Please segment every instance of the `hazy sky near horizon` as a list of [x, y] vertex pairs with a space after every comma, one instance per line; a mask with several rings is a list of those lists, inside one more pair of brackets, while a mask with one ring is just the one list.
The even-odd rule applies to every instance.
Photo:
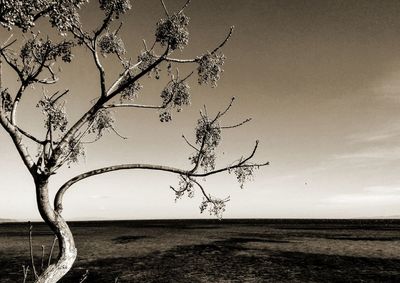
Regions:
[[[310, 1], [193, 0], [186, 13], [190, 18], [190, 43], [185, 50], [175, 55], [181, 58], [190, 57], [212, 49], [224, 38], [231, 25], [235, 25], [234, 35], [222, 51], [227, 57], [222, 78], [215, 89], [197, 84], [196, 78], [191, 79], [192, 105], [179, 113], [174, 113], [171, 124], [159, 123], [157, 112], [149, 110], [116, 109], [117, 129], [129, 140], [122, 140], [111, 133], [95, 144], [87, 145], [87, 159], [60, 171], [52, 183], [52, 193], [68, 179], [83, 171], [117, 163], [153, 163], [185, 168], [190, 166], [187, 158], [191, 152], [182, 139], [182, 134], [192, 138], [199, 110], [205, 103], [212, 114], [224, 108], [234, 95], [237, 99], [225, 122], [228, 126], [251, 116], [252, 122], [242, 127], [225, 132], [220, 150], [221, 160], [216, 163], [222, 166], [250, 152], [256, 139], [261, 140], [256, 161], [270, 161], [271, 165], [256, 172], [255, 181], [248, 183], [244, 190], [240, 189], [233, 175], [228, 174], [210, 178], [204, 184], [212, 195], [223, 197], [230, 196], [225, 217], [280, 217], [320, 218], [367, 217], [400, 215], [400, 67], [400, 3], [396, 1]], [[175, 203], [174, 194], [168, 187], [177, 183], [177, 178], [166, 173], [138, 171], [124, 171], [90, 178], [74, 185], [66, 195], [64, 215], [69, 219], [103, 219], [191, 218], [210, 217], [207, 213], [199, 214], [200, 192], [192, 199], [184, 198]], [[0, 165], [0, 218], [25, 219], [38, 219], [33, 181], [24, 167], [7, 135], [1, 130]], [[72, 120], [76, 119], [99, 93], [97, 72], [86, 50], [77, 48], [73, 62], [63, 66], [58, 89], [72, 89], [66, 105]], [[152, 43], [156, 23], [164, 14], [158, 0], [135, 0], [131, 12], [122, 17], [124, 23], [121, 33], [130, 56], [135, 59], [142, 48], [142, 39]], [[43, 91], [38, 86], [22, 99], [19, 117], [21, 126], [44, 135], [43, 118], [35, 106]], [[166, 77], [164, 69], [161, 81], [145, 79], [138, 102], [157, 103]], [[102, 19], [95, 0], [82, 10], [83, 26], [92, 27]], [[120, 67], [111, 56], [102, 59], [108, 73], [108, 85], [118, 74]], [[12, 71], [4, 68], [3, 84], [13, 90], [16, 85]], [[171, 11], [178, 9], [185, 1], [164, 0]], [[39, 28], [45, 35], [49, 30], [47, 24], [39, 23]], [[4, 41], [10, 33], [0, 30], [0, 42]], [[190, 72], [190, 67], [184, 66], [180, 73]]]

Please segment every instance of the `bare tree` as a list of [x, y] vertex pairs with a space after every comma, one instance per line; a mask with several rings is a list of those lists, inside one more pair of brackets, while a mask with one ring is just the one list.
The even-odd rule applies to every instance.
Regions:
[[[171, 187], [178, 198], [186, 194], [190, 196], [196, 187], [200, 190], [204, 197], [200, 207], [201, 211], [209, 209], [210, 213], [220, 217], [228, 200], [213, 197], [206, 191], [198, 179], [224, 172], [234, 173], [242, 187], [245, 181], [252, 177], [254, 169], [269, 163], [252, 163], [258, 144], [258, 140], [249, 155], [240, 158], [225, 167], [219, 168], [215, 167], [216, 151], [221, 139], [221, 134], [224, 130], [238, 127], [250, 121], [250, 118], [233, 125], [222, 125], [222, 119], [231, 108], [234, 98], [225, 109], [213, 116], [208, 113], [206, 107], [202, 108], [195, 130], [195, 139], [191, 141], [183, 135], [182, 138], [193, 151], [189, 158], [191, 165], [188, 170], [153, 164], [120, 164], [85, 172], [71, 179], [58, 189], [53, 206], [49, 197], [49, 180], [63, 166], [77, 161], [84, 153], [84, 146], [89, 138], [96, 142], [107, 132], [117, 132], [114, 127], [114, 118], [110, 110], [124, 107], [134, 109], [152, 109], [158, 112], [161, 122], [170, 122], [172, 111], [179, 111], [190, 103], [189, 78], [197, 72], [198, 84], [215, 87], [221, 73], [225, 58], [220, 49], [229, 41], [233, 31], [233, 26], [225, 38], [212, 51], [208, 51], [195, 58], [178, 59], [173, 56], [175, 50], [183, 50], [188, 43], [189, 34], [187, 28], [189, 20], [185, 13], [190, 1], [186, 2], [177, 12], [168, 11], [166, 4], [161, 0], [160, 6], [166, 15], [157, 23], [154, 42], [149, 46], [145, 43], [136, 61], [127, 56], [123, 41], [119, 35], [121, 25], [115, 24], [131, 7], [130, 0], [99, 0], [99, 7], [105, 15], [96, 30], [86, 31], [79, 18], [79, 11], [85, 0], [50, 1], [46, 0], [16, 1], [6, 0], [1, 2], [0, 11], [0, 24], [7, 29], [19, 28], [26, 34], [19, 47], [12, 35], [1, 44], [0, 53], [2, 60], [18, 77], [18, 89], [14, 92], [0, 84], [0, 123], [11, 138], [24, 164], [33, 178], [36, 190], [38, 208], [41, 216], [58, 238], [59, 252], [58, 259], [37, 276], [36, 282], [56, 282], [68, 272], [76, 259], [77, 253], [72, 233], [62, 215], [64, 195], [72, 185], [86, 178], [113, 171], [134, 169], [166, 171], [175, 174], [179, 177], [179, 187]], [[64, 103], [69, 90], [55, 92], [50, 95], [44, 92], [36, 105], [44, 115], [45, 136], [41, 138], [23, 129], [19, 124], [17, 119], [20, 101], [29, 86], [58, 84], [60, 71], [56, 68], [60, 60], [66, 63], [71, 63], [73, 48], [84, 48], [88, 50], [98, 74], [99, 92], [96, 99], [88, 104], [88, 110], [78, 119], [72, 123], [68, 121]], [[140, 81], [145, 76], [152, 76], [158, 80], [162, 67], [167, 70], [169, 81], [161, 92], [161, 101], [159, 105], [145, 105], [136, 103], [137, 94], [142, 88]], [[109, 75], [102, 63], [102, 56], [115, 56], [121, 64], [121, 72], [111, 85], [107, 84], [106, 75]], [[61, 40], [56, 42], [38, 32], [35, 26], [36, 21], [44, 17], [48, 18], [50, 23], [60, 34]], [[179, 64], [193, 65], [193, 72], [183, 76], [176, 69]], [[28, 150], [28, 145], [33, 143], [37, 146]], [[36, 155], [30, 154], [35, 151]]]

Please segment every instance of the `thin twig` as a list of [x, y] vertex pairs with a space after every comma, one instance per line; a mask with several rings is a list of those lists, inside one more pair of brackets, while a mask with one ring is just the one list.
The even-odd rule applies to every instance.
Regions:
[[19, 127], [17, 126], [15, 126], [18, 131], [25, 136], [38, 143], [39, 144], [45, 144], [45, 141], [39, 139], [30, 134]]
[[[59, 100], [60, 98], [69, 93], [69, 89], [67, 89], [57, 97], [51, 102], [53, 104]], [[52, 99], [54, 96], [53, 94]]]
[[43, 245], [41, 245], [42, 250], [41, 263], [41, 272], [43, 272], [44, 264], [45, 250], [45, 246]]
[[23, 273], [23, 277], [24, 275], [23, 279], [23, 283], [27, 282], [26, 281], [29, 269], [29, 265], [25, 267], [25, 265], [22, 265]]
[[81, 141], [82, 144], [91, 144], [96, 142], [102, 137], [99, 135], [97, 135], [95, 139], [90, 141]]
[[0, 56], [0, 91], [2, 88], [2, 61]]
[[117, 35], [118, 33], [121, 29], [123, 25], [123, 23], [122, 21], [116, 30], [115, 29], [114, 35]]
[[32, 222], [28, 222], [29, 226], [29, 243], [30, 251], [31, 263], [33, 272], [36, 279], [38, 279], [38, 274], [37, 274], [34, 262], [33, 251], [33, 246], [32, 233], [33, 227], [31, 223]]
[[205, 117], [208, 117], [208, 114], [207, 107], [204, 103], [203, 107], [205, 115]]
[[161, 3], [163, 7], [165, 13], [168, 18], [170, 17], [169, 13], [163, 0], [160, 0]]
[[115, 128], [111, 126], [110, 128], [111, 128], [114, 133], [118, 136], [123, 139], [129, 139], [126, 137], [121, 135]]
[[201, 151], [195, 147], [195, 146], [190, 143], [184, 135], [182, 135], [182, 137], [188, 145], [194, 149], [198, 152]]
[[13, 36], [13, 34], [11, 34], [3, 43], [0, 47], [2, 49], [4, 49], [8, 47], [13, 44], [16, 40], [16, 39], [8, 45], [7, 44], [11, 39]]
[[222, 126], [221, 129], [228, 129], [235, 128], [241, 126], [246, 123], [251, 121], [253, 119], [249, 118], [237, 124], [229, 126]]
[[189, 179], [196, 184], [200, 189], [203, 195], [207, 200], [208, 201], [212, 203], [212, 200], [210, 196], [206, 194], [208, 193], [205, 192], [205, 190], [201, 184], [196, 180], [192, 178]]
[[235, 99], [235, 97], [232, 97], [230, 102], [226, 109], [218, 115], [218, 119], [219, 118], [226, 114], [232, 106]]
[[188, 191], [188, 190], [190, 186], [190, 182], [188, 182], [188, 179], [191, 180], [190, 178], [183, 176], [185, 175], [180, 175], [180, 176], [186, 183], [184, 188], [176, 189], [172, 186], [169, 187], [177, 194], [182, 194], [187, 191]]
[[25, 79], [23, 74], [21, 70], [20, 71], [17, 64], [12, 62], [11, 59], [8, 58], [4, 51], [5, 51], [4, 49], [0, 49], [0, 53], [1, 55], [4, 59], [7, 64], [15, 71], [19, 78], [22, 83], [25, 83]]
[[83, 275], [79, 282], [80, 283], [84, 282], [88, 277], [89, 271], [90, 270], [86, 270], [85, 274]]
[[234, 28], [234, 26], [232, 26], [231, 25], [230, 30], [227, 36], [222, 43], [211, 52], [213, 55], [216, 52], [225, 45], [232, 35]]
[[189, 78], [194, 74], [194, 71], [193, 71], [186, 76], [186, 77], [181, 80], [181, 82], [183, 82]]
[[187, 1], [183, 7], [182, 7], [178, 13], [178, 14], [182, 13], [185, 8], [190, 4], [191, 0], [187, 0]]

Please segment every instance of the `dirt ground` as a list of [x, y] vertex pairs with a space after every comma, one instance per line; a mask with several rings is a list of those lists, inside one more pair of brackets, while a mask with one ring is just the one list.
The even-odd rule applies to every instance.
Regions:
[[[128, 221], [106, 222], [77, 222], [71, 224], [78, 250], [78, 258], [72, 270], [62, 282], [69, 283], [77, 283], [88, 269], [88, 278], [83, 282], [115, 282], [117, 277], [119, 282], [400, 282], [400, 220], [205, 220], [175, 221]], [[23, 282], [22, 265], [29, 265], [28, 225], [24, 223], [16, 224], [0, 224], [0, 283]], [[33, 235], [36, 268], [41, 269], [41, 245], [45, 245], [45, 266], [53, 237], [49, 231], [43, 224], [35, 223]], [[34, 282], [31, 271], [27, 282]]]

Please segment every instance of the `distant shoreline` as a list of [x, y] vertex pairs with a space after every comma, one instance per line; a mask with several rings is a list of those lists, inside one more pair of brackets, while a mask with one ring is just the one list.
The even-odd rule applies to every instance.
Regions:
[[[205, 223], [209, 224], [213, 223], [230, 224], [253, 223], [255, 224], [260, 223], [266, 224], [293, 223], [316, 224], [321, 223], [321, 224], [350, 223], [367, 223], [400, 222], [400, 217], [396, 217], [389, 218], [380, 217], [370, 218], [224, 218], [220, 220], [214, 218], [202, 219], [118, 219], [112, 220], [114, 219], [72, 220], [68, 220], [69, 223], [105, 223], [103, 224], [122, 223], [128, 222], [135, 223], [169, 223], [173, 224], [180, 223]], [[0, 224], [22, 224], [30, 222], [33, 223], [44, 223], [43, 221], [36, 219], [31, 221], [25, 220], [0, 219]]]

